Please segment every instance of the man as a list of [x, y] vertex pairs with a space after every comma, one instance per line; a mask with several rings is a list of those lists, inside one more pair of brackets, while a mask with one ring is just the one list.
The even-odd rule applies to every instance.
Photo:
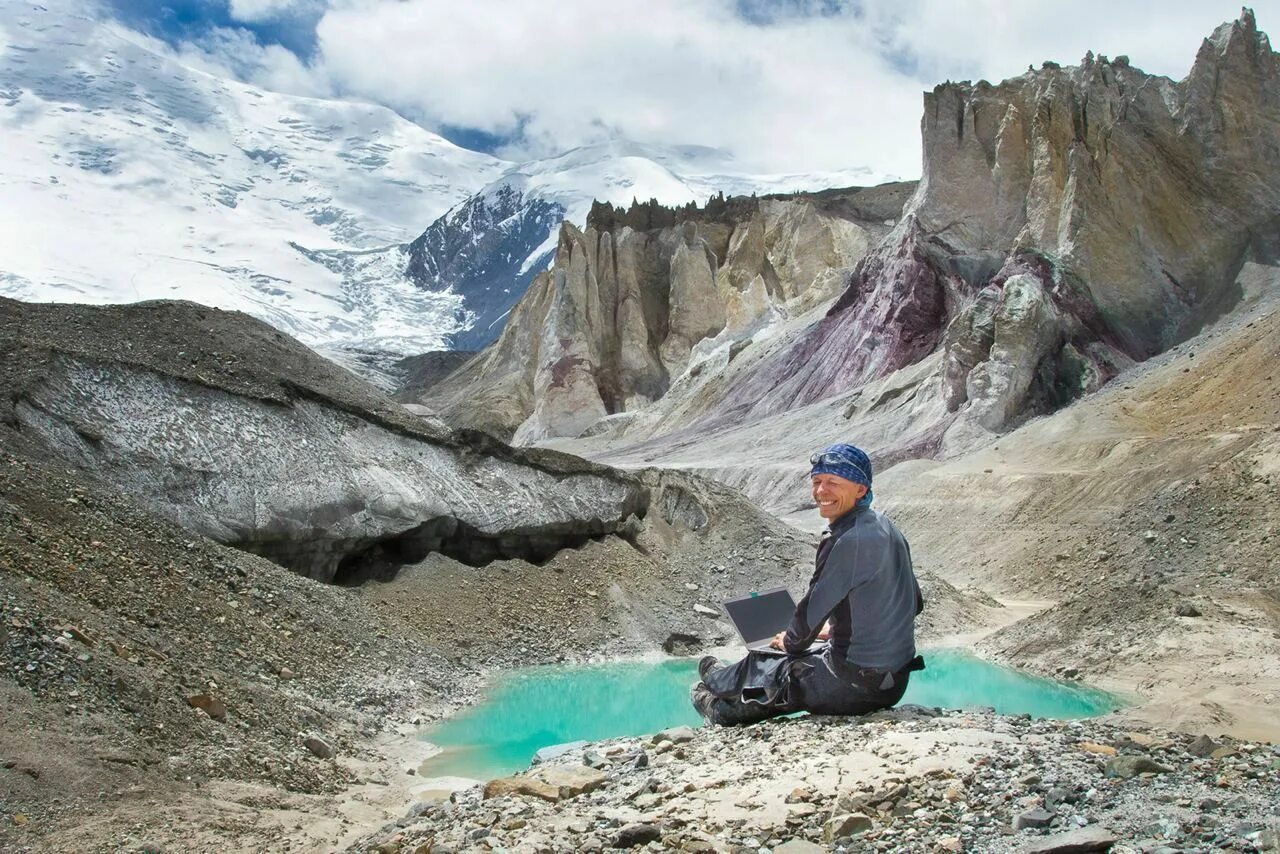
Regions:
[[[852, 716], [896, 705], [906, 689], [910, 672], [924, 668], [914, 648], [914, 620], [923, 608], [923, 599], [912, 569], [908, 543], [890, 520], [872, 508], [872, 467], [866, 454], [851, 444], [835, 444], [811, 456], [810, 485], [819, 513], [829, 524], [818, 549], [815, 572], [787, 630], [776, 635], [771, 646], [787, 653], [786, 657], [752, 652], [735, 664], [723, 666], [713, 657], [705, 657], [698, 666], [702, 680], [691, 690], [692, 703], [708, 722], [725, 725], [747, 724], [798, 711]], [[828, 645], [811, 652], [808, 647], [822, 635], [829, 639]]]

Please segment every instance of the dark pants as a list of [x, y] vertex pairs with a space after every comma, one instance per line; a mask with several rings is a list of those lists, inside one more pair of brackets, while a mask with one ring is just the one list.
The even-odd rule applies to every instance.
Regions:
[[888, 679], [883, 672], [857, 670], [832, 662], [825, 653], [789, 657], [767, 656], [752, 652], [738, 662], [709, 673], [705, 683], [715, 697], [706, 712], [710, 722], [723, 725], [749, 724], [775, 717], [802, 711], [827, 715], [859, 715], [891, 707], [901, 699], [907, 687], [910, 673], [906, 670], [892, 674]]

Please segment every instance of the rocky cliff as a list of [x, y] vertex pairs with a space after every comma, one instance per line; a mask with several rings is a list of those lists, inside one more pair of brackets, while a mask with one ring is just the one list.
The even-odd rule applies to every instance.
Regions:
[[1032, 413], [1048, 411], [1104, 383], [1130, 361], [1145, 359], [1183, 339], [1239, 301], [1236, 278], [1245, 260], [1275, 261], [1280, 222], [1280, 61], [1247, 9], [1238, 21], [1219, 27], [1202, 45], [1188, 78], [1178, 83], [1137, 70], [1125, 59], [1088, 56], [1075, 68], [1046, 67], [1000, 83], [947, 83], [926, 94], [922, 129], [924, 165], [923, 178], [895, 231], [862, 261], [844, 293], [820, 322], [723, 392], [726, 403], [755, 415], [778, 412], [849, 390], [941, 350], [944, 406], [970, 430], [999, 431]]
[[[850, 193], [844, 211], [800, 200], [758, 202], [758, 211], [724, 224], [709, 216], [658, 229], [564, 230], [554, 268], [515, 311], [506, 337], [433, 394], [447, 417], [529, 442], [589, 433], [608, 436], [615, 447], [769, 417], [854, 391], [932, 359], [916, 403], [912, 429], [881, 450], [891, 458], [957, 453], [1104, 385], [1120, 371], [1186, 338], [1240, 301], [1239, 272], [1247, 261], [1274, 263], [1280, 237], [1280, 61], [1247, 9], [1204, 41], [1188, 78], [1177, 82], [1135, 69], [1126, 58], [1087, 57], [1076, 67], [1045, 66], [1001, 83], [945, 83], [925, 95], [923, 123], [924, 175], [903, 210], [858, 215], [856, 202], [893, 188]], [[867, 251], [886, 219], [894, 228]]]
[[853, 190], [790, 198], [715, 199], [704, 208], [666, 209], [650, 202], [623, 212], [607, 205], [596, 206], [582, 231], [569, 223], [562, 226], [553, 269], [539, 276], [514, 311], [499, 341], [429, 395], [457, 423], [477, 426], [525, 442], [559, 436], [573, 436], [605, 416], [641, 409], [664, 396], [678, 377], [691, 371], [720, 343], [747, 341], [758, 330], [832, 299], [842, 289], [846, 275], [898, 213], [913, 184], [895, 184], [869, 190]]

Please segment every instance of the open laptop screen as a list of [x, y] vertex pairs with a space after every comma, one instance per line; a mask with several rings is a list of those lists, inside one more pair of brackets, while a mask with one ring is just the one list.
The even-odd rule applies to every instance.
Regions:
[[795, 603], [787, 589], [780, 587], [727, 600], [722, 605], [744, 641], [748, 646], [771, 638], [777, 633], [786, 629], [795, 611]]

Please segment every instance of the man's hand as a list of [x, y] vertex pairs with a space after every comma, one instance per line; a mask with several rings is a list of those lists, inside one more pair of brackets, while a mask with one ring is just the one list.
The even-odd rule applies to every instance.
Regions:
[[785, 631], [776, 634], [772, 639], [770, 644], [771, 648], [779, 650], [785, 650], [784, 643]]
[[830, 639], [831, 633], [831, 626], [829, 621], [826, 621], [817, 636], [817, 640], [826, 641]]

